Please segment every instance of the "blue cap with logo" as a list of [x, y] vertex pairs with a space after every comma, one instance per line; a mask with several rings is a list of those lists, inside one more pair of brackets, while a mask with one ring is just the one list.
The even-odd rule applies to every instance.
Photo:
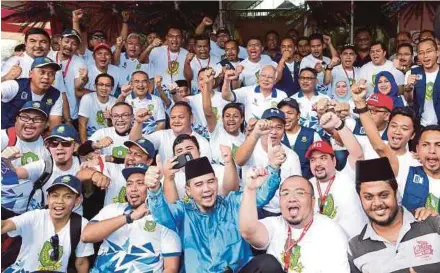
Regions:
[[49, 192], [56, 186], [61, 185], [67, 187], [71, 190], [77, 194], [81, 194], [82, 188], [80, 180], [76, 177], [72, 175], [64, 175], [57, 177], [52, 184], [48, 187], [46, 191]]
[[144, 164], [138, 164], [136, 165], [130, 166], [123, 169], [122, 172], [123, 175], [126, 180], [127, 180], [129, 176], [135, 173], [140, 173], [145, 174], [148, 169], [148, 166]]
[[67, 141], [71, 141], [80, 142], [78, 133], [74, 127], [70, 125], [66, 124], [62, 124], [57, 126], [52, 129], [50, 136], [49, 136], [44, 140], [47, 141], [48, 139], [55, 138], [59, 138]]
[[80, 34], [75, 30], [73, 29], [67, 29], [65, 30], [61, 33], [62, 38], [63, 37], [72, 37], [72, 36], [78, 39], [79, 43], [81, 43], [81, 38]]
[[298, 103], [295, 99], [288, 97], [286, 98], [285, 98], [278, 103], [277, 108], [279, 108], [279, 109], [284, 106], [287, 105], [297, 110], [297, 112], [300, 112], [300, 108]]
[[38, 101], [27, 101], [21, 108], [19, 112], [30, 110], [35, 110], [40, 112], [46, 117], [50, 116], [49, 115], [49, 110], [45, 104]]
[[277, 108], [269, 108], [263, 112], [262, 119], [267, 119], [278, 118], [282, 120], [285, 124], [285, 114]]
[[36, 57], [33, 62], [31, 66], [31, 70], [35, 68], [40, 68], [48, 66], [52, 66], [55, 71], [57, 71], [61, 69], [61, 67], [55, 62], [51, 59], [47, 57]]
[[129, 148], [130, 146], [135, 145], [137, 146], [150, 156], [148, 157], [154, 158], [155, 156], [155, 148], [153, 144], [148, 140], [144, 138], [140, 138], [139, 140], [133, 141], [129, 140], [124, 142], [124, 145]]

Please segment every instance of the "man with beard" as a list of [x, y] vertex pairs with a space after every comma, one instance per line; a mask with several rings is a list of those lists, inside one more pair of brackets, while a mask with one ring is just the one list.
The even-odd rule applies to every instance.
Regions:
[[28, 101], [37, 101], [46, 106], [49, 113], [49, 126], [51, 128], [62, 123], [62, 119], [63, 97], [58, 89], [51, 86], [54, 81], [56, 72], [60, 70], [60, 66], [47, 57], [38, 57], [33, 61], [29, 78], [25, 78], [14, 80], [10, 80], [1, 83], [1, 102], [2, 109], [1, 128], [6, 129], [13, 126], [17, 115], [22, 106]]
[[[170, 111], [170, 129], [160, 130], [148, 135], [144, 135], [144, 137], [153, 143], [156, 150], [158, 150], [162, 163], [167, 159], [173, 156], [173, 151], [170, 143], [173, 143], [177, 136], [181, 134], [187, 134], [196, 137], [200, 147], [201, 156], [206, 156], [211, 160], [212, 158], [209, 143], [204, 137], [200, 135], [191, 128], [191, 124], [193, 120], [193, 116], [191, 108], [189, 104], [183, 101], [179, 101], [173, 105]], [[130, 140], [136, 140], [142, 137], [142, 123], [149, 118], [150, 114], [147, 109], [141, 109], [136, 114], [136, 118], [131, 130], [130, 135]]]
[[205, 69], [213, 70], [214, 66], [221, 60], [214, 56], [210, 55], [210, 46], [209, 44], [210, 40], [208, 36], [204, 35], [200, 35], [195, 37], [195, 53], [189, 53], [186, 57], [184, 71], [185, 79], [191, 83], [192, 94], [198, 94], [200, 87], [198, 83], [198, 76], [201, 70], [207, 70]]
[[359, 74], [359, 78], [366, 80], [367, 85], [368, 89], [368, 94], [372, 94], [374, 91], [376, 79], [376, 76], [379, 72], [386, 71], [390, 72], [393, 76], [399, 88], [404, 85], [404, 74], [400, 71], [395, 68], [392, 62], [386, 59], [387, 51], [385, 45], [381, 42], [375, 42], [371, 44], [370, 50], [371, 62], [364, 64], [361, 68]]
[[[216, 64], [215, 68], [216, 76], [216, 82], [215, 87], [220, 86], [220, 89], [223, 85], [224, 75], [225, 71], [229, 69], [235, 70], [235, 69], [243, 59], [239, 58], [239, 54], [240, 48], [238, 42], [235, 40], [230, 40], [225, 43], [225, 58], [220, 61], [220, 62]], [[238, 87], [239, 82], [234, 80], [231, 84], [231, 88]]]
[[[8, 233], [11, 237], [21, 236], [23, 242], [20, 250], [20, 254], [14, 264], [3, 272], [67, 272], [68, 268], [74, 269], [77, 273], [85, 273], [89, 272], [89, 263], [88, 256], [94, 255], [93, 245], [79, 241], [75, 244], [71, 229], [76, 226], [70, 222], [75, 221], [79, 227], [79, 234], [84, 228], [89, 221], [73, 213], [73, 209], [81, 202], [81, 182], [74, 175], [61, 175], [56, 178], [51, 186], [47, 188], [48, 198], [48, 209], [34, 210], [1, 222], [1, 235]], [[72, 262], [69, 258], [73, 258]]]
[[265, 65], [258, 73], [258, 85], [245, 86], [241, 88], [231, 91], [230, 86], [231, 81], [236, 80], [238, 75], [236, 71], [232, 70], [226, 70], [224, 82], [222, 89], [222, 96], [224, 100], [241, 103], [244, 105], [245, 113], [245, 119], [248, 123], [252, 119], [256, 119], [260, 118], [265, 110], [275, 106], [283, 99], [287, 97], [286, 93], [280, 90], [274, 88], [277, 76], [276, 69], [270, 65]]
[[[336, 66], [339, 60], [337, 59], [338, 55], [335, 49], [332, 44], [331, 40], [332, 39], [328, 36], [316, 33], [309, 36], [310, 43], [311, 53], [305, 57], [301, 60], [300, 71], [305, 68], [312, 68], [316, 70], [317, 74], [317, 83], [316, 87], [318, 92], [329, 95], [328, 93], [330, 87], [324, 84], [324, 69], [331, 69], [331, 67]], [[324, 44], [329, 48], [331, 55], [331, 59], [323, 55]]]
[[[145, 202], [147, 195], [147, 188], [144, 182], [144, 177], [148, 167], [143, 164], [139, 164], [122, 169], [122, 173], [126, 181], [126, 195], [127, 203], [116, 203], [105, 206], [87, 225], [82, 233], [81, 238], [83, 242], [97, 243], [102, 241], [94, 267], [90, 271], [91, 273], [108, 272], [131, 272], [133, 268], [145, 272], [169, 272], [177, 273], [179, 266], [179, 258], [181, 254], [181, 246], [179, 237], [175, 232], [153, 221], [152, 217]], [[136, 255], [137, 259], [129, 259], [132, 255]], [[115, 251], [114, 249], [115, 244], [119, 246]], [[148, 261], [153, 258], [155, 261]]]
[[38, 160], [41, 159], [49, 159], [50, 157], [49, 153], [44, 144], [42, 135], [47, 125], [48, 115], [47, 108], [39, 102], [29, 101], [23, 105], [17, 116], [15, 123], [15, 126], [1, 131], [1, 135], [2, 151], [5, 151], [14, 147], [18, 149], [22, 156], [18, 159], [14, 160], [12, 163], [14, 167], [19, 167]]
[[[255, 189], [246, 188], [241, 202], [239, 218], [239, 224], [241, 236], [255, 248], [260, 250], [264, 250], [268, 252], [253, 259], [263, 259], [258, 272], [267, 273], [300, 272], [328, 272], [349, 273], [350, 271], [347, 255], [348, 244], [346, 234], [337, 224], [327, 217], [320, 214], [314, 214], [315, 200], [313, 187], [309, 181], [300, 176], [290, 176], [280, 185], [280, 201], [281, 215], [258, 220]], [[268, 262], [274, 259], [278, 262], [274, 265]]]
[[[365, 224], [366, 220], [352, 182], [353, 178], [351, 176], [336, 170], [336, 160], [335, 153], [331, 145], [323, 141], [319, 141], [312, 144], [307, 151], [305, 156], [310, 162], [310, 168], [314, 177], [310, 179], [315, 191], [319, 194], [318, 202], [315, 203], [315, 212], [325, 215], [339, 224], [350, 237], [357, 235]], [[354, 169], [357, 160], [362, 160], [363, 156], [362, 149], [351, 131], [339, 117], [334, 112], [328, 112], [320, 118], [321, 127], [333, 134], [337, 132], [342, 144], [347, 148], [349, 155], [347, 161], [347, 168]]]
[[[285, 114], [275, 107], [265, 110], [261, 118], [256, 124], [253, 130], [238, 149], [235, 160], [238, 166], [243, 166], [243, 177], [246, 177], [246, 173], [250, 171], [253, 166], [264, 166], [268, 164], [269, 157], [269, 153], [272, 147], [280, 146], [286, 157], [285, 161], [280, 167], [280, 171], [281, 183], [288, 177], [294, 175], [301, 175], [301, 169], [299, 157], [293, 150], [286, 146], [281, 142], [285, 134]], [[277, 191], [275, 195], [269, 203], [259, 211], [259, 218], [262, 218], [279, 215], [280, 211], [279, 204], [279, 192]]]
[[[399, 186], [398, 190], [402, 199], [402, 205], [412, 213], [418, 208], [425, 207], [435, 211], [440, 211], [439, 201], [440, 195], [440, 167], [439, 152], [437, 146], [440, 141], [440, 129], [438, 125], [431, 125], [424, 128], [421, 133], [417, 148], [417, 153], [422, 165], [417, 164], [413, 164], [404, 159], [405, 146], [400, 145], [400, 149], [397, 148], [401, 142], [407, 142], [410, 137], [414, 137], [414, 116], [411, 118], [396, 114], [392, 125], [390, 122], [389, 130], [392, 130], [391, 139], [389, 139], [389, 146], [384, 143], [378, 136], [377, 131], [368, 113], [361, 113], [360, 116], [367, 135], [375, 150], [382, 157], [387, 157], [392, 167]], [[365, 95], [365, 90], [355, 90], [353, 94], [356, 106], [362, 112], [365, 107], [364, 99]], [[412, 130], [408, 133], [404, 132], [405, 129]], [[402, 159], [398, 158], [402, 155]]]
[[[229, 30], [226, 28], [219, 28], [216, 32], [216, 41], [210, 40], [210, 45], [211, 51], [213, 56], [215, 56], [221, 60], [223, 60], [227, 54], [226, 51], [226, 42], [230, 40], [231, 36]], [[195, 30], [195, 35], [200, 35], [205, 34], [205, 29], [213, 24], [212, 19], [208, 17], [204, 17], [200, 23]], [[239, 58], [246, 59], [248, 55], [245, 48], [237, 45], [239, 48], [238, 52], [239, 54]]]
[[91, 151], [100, 150], [100, 154], [107, 156], [112, 156], [113, 158], [124, 159], [127, 153], [128, 149], [124, 147], [124, 143], [129, 140], [129, 134], [133, 117], [133, 110], [131, 106], [124, 102], [114, 104], [110, 111], [110, 114], [113, 127], [102, 128], [96, 131], [90, 136], [86, 142], [81, 145], [80, 150], [83, 153], [80, 155], [85, 155], [91, 152]]
[[48, 57], [55, 61], [60, 65], [61, 69], [60, 73], [62, 77], [65, 86], [65, 90], [69, 104], [70, 110], [70, 116], [72, 120], [69, 121], [76, 127], [78, 127], [78, 108], [79, 104], [77, 95], [84, 85], [83, 81], [80, 75], [80, 71], [85, 70], [86, 66], [82, 58], [76, 55], [77, 50], [81, 42], [81, 38], [79, 33], [72, 29], [67, 29], [61, 33], [60, 47], [60, 51], [53, 51], [48, 54]]
[[108, 45], [103, 43], [100, 43], [95, 46], [93, 53], [94, 62], [92, 62], [87, 65], [88, 77], [88, 81], [84, 88], [91, 91], [96, 91], [96, 88], [94, 84], [96, 78], [99, 74], [106, 73], [112, 76], [115, 81], [115, 83], [111, 92], [112, 95], [115, 95], [117, 88], [121, 85], [119, 84], [120, 74], [120, 68], [116, 66], [111, 64], [112, 54], [111, 49]]
[[418, 57], [422, 62], [422, 66], [415, 67], [406, 73], [405, 78], [405, 94], [404, 92], [405, 100], [409, 103], [413, 103], [413, 107], [420, 122], [421, 126], [426, 126], [434, 124], [439, 124], [440, 116], [440, 107], [438, 97], [439, 92], [436, 90], [440, 90], [440, 81], [439, 64], [436, 62], [439, 55], [438, 47], [435, 41], [431, 39], [427, 39], [420, 42], [417, 46]]
[[[145, 182], [149, 190], [148, 197], [148, 206], [155, 221], [171, 229], [176, 229], [183, 243], [185, 271], [189, 273], [202, 272], [256, 272], [247, 267], [252, 263], [252, 252], [250, 246], [241, 238], [238, 227], [239, 222], [238, 213], [243, 193], [238, 191], [232, 192], [225, 197], [218, 196], [218, 180], [211, 165], [206, 157], [201, 157], [187, 162], [185, 167], [186, 191], [190, 199], [186, 201], [178, 201], [173, 204], [166, 202], [160, 182], [161, 175], [158, 167], [149, 167], [145, 177]], [[256, 191], [257, 199], [255, 207], [261, 207], [268, 203], [280, 184], [279, 167], [285, 161], [285, 156], [280, 146], [271, 148], [269, 152], [269, 167], [265, 168], [255, 168], [248, 172], [244, 191]]]
[[415, 217], [404, 207], [398, 205], [397, 185], [391, 165], [387, 158], [381, 158], [357, 162], [356, 171], [356, 188], [364, 210], [370, 220], [359, 235], [351, 239], [349, 243], [349, 260], [352, 273], [369, 272], [415, 272], [432, 273], [437, 272], [440, 265], [440, 256], [435, 254], [440, 251], [440, 217], [435, 213], [425, 210], [418, 210]]
[[116, 98], [110, 95], [114, 85], [114, 80], [112, 76], [103, 72], [95, 78], [95, 87], [97, 91], [92, 93], [86, 94], [81, 100], [79, 110], [79, 132], [82, 144], [93, 134], [93, 133], [99, 129], [109, 127], [108, 120], [110, 118], [109, 114], [109, 110], [116, 102]]
[[356, 55], [357, 55], [356, 60], [354, 64], [355, 67], [361, 67], [372, 60], [370, 56], [370, 49], [372, 45], [372, 37], [371, 33], [368, 29], [364, 28], [361, 28], [356, 31], [355, 35], [355, 39]]
[[305, 57], [309, 55], [311, 53], [310, 46], [310, 42], [308, 37], [299, 37], [297, 43], [298, 52], [301, 58], [301, 60]]
[[288, 98], [289, 97], [297, 93], [300, 88], [298, 80], [300, 63], [294, 61], [294, 54], [296, 50], [295, 44], [293, 38], [284, 38], [281, 42], [281, 57], [274, 61], [278, 61], [277, 74], [282, 74], [280, 81], [276, 82], [275, 88], [279, 89], [287, 93]]

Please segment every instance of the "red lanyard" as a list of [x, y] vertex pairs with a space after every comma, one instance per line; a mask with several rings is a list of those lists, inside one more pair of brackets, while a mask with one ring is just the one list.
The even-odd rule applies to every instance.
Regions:
[[324, 195], [322, 195], [321, 186], [320, 188], [320, 183], [317, 179], [317, 187], [319, 195], [320, 201], [321, 201], [320, 203], [319, 210], [322, 215], [323, 211], [323, 210], [325, 203], [327, 197], [333, 182], [334, 182], [335, 178], [335, 176], [333, 176], [330, 181], [328, 185]]
[[[201, 69], [203, 68], [201, 63], [198, 57], [196, 57], [196, 59], [198, 62]], [[210, 61], [210, 57], [209, 57], [207, 66], [204, 68], [209, 67]]]
[[[343, 71], [344, 69], [344, 71], [349, 82], [349, 84], [351, 84], [350, 79], [350, 77], [349, 77], [347, 72], [343, 66], [341, 64]], [[352, 72], [353, 70], [353, 77], [352, 79], [354, 82], [355, 78], [355, 71], [354, 66]]]
[[[64, 78], [65, 78], [68, 72], [69, 67], [72, 59], [72, 57], [70, 57], [67, 62], [66, 67], [65, 65], [65, 70], [62, 71], [63, 77]], [[58, 64], [58, 57], [59, 51], [56, 55], [56, 61]]]
[[313, 222], [313, 217], [312, 219], [304, 228], [298, 240], [292, 240], [291, 236], [292, 236], [290, 227], [288, 227], [287, 239], [286, 242], [284, 254], [284, 271], [288, 272], [289, 266], [290, 258], [292, 251], [292, 250], [303, 238], [309, 229]]

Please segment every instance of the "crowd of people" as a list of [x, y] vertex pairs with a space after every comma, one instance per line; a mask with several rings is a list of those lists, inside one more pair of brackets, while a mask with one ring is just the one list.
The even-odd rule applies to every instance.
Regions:
[[440, 72], [440, 36], [430, 30], [421, 30], [418, 43], [414, 45], [409, 32], [397, 32], [395, 50], [374, 39], [368, 28], [357, 29], [354, 44], [335, 45], [329, 36], [316, 33], [304, 38], [293, 28], [282, 38], [277, 31], [268, 31], [264, 37], [250, 37], [243, 45], [232, 39], [228, 29], [221, 28], [211, 35], [212, 19], [205, 16], [190, 37], [177, 26], [170, 27], [165, 36], [152, 32], [147, 35], [129, 32], [130, 12], [122, 12], [122, 28], [115, 44], [110, 44], [102, 30], [86, 32], [82, 24], [84, 10], [72, 11], [72, 28], [51, 36], [44, 29], [32, 28], [25, 33], [24, 43], [2, 66], [1, 90], [2, 208], [2, 271], [7, 272], [186, 272], [349, 273], [409, 272], [428, 273], [440, 272]]

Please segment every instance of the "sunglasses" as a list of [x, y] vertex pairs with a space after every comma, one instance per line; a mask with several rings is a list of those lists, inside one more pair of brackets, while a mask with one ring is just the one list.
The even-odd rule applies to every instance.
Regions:
[[60, 257], [59, 256], [59, 238], [57, 234], [56, 234], [50, 238], [50, 243], [52, 247], [53, 250], [50, 255], [50, 259], [53, 261], [58, 261]]
[[51, 148], [57, 148], [61, 143], [62, 147], [67, 148], [72, 146], [73, 144], [73, 142], [71, 141], [65, 141], [63, 140], [61, 141], [58, 140], [48, 141], [48, 146]]

